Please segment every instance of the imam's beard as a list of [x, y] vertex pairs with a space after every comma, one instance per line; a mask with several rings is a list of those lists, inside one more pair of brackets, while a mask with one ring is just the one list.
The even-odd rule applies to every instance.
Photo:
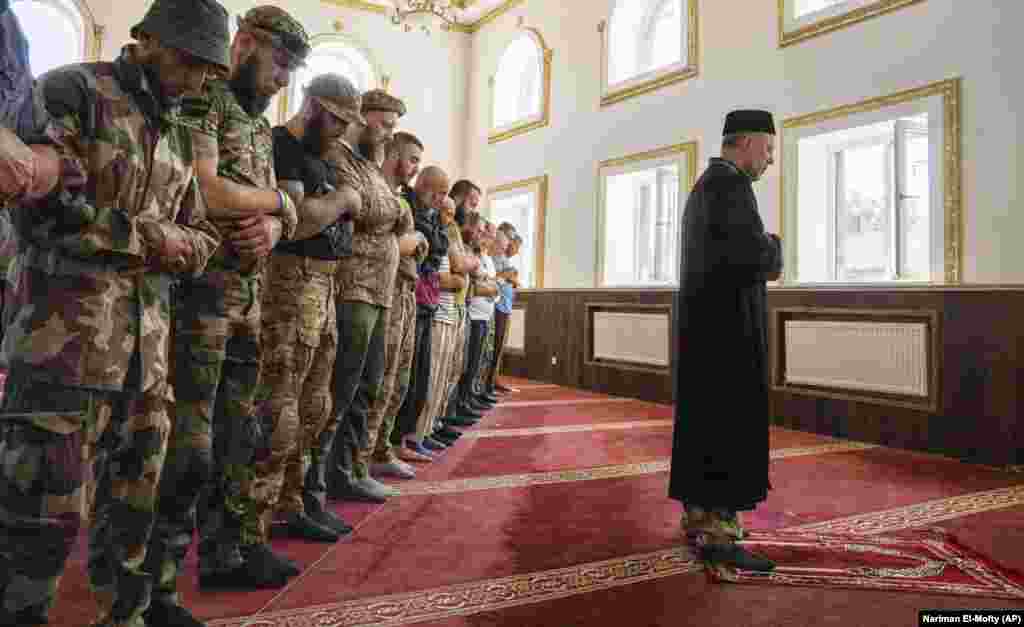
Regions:
[[257, 78], [260, 65], [255, 54], [251, 54], [239, 67], [229, 82], [230, 88], [244, 111], [251, 117], [261, 116], [268, 108], [272, 97], [265, 96], [257, 92]]

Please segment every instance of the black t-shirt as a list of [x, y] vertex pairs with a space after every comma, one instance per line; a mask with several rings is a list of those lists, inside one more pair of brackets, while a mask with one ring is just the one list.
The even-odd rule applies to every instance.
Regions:
[[[296, 138], [283, 126], [278, 126], [272, 129], [276, 179], [280, 181], [289, 180], [303, 182], [306, 197], [319, 195], [334, 187], [334, 182], [330, 169], [325, 161], [309, 154], [305, 149], [301, 141]], [[275, 249], [280, 252], [320, 259], [337, 259], [350, 253], [351, 237], [351, 223], [336, 222], [319, 234], [309, 239], [280, 242]]]

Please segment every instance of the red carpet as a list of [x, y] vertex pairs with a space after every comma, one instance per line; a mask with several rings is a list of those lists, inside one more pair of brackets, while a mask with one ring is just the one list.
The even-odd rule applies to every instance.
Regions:
[[910, 592], [1011, 599], [1024, 602], [1024, 575], [1000, 567], [992, 561], [960, 544], [947, 532], [937, 529], [925, 529], [899, 537], [855, 536], [790, 532], [753, 533], [742, 543], [751, 550], [776, 562], [778, 567], [770, 573], [738, 571], [736, 582], [772, 585], [810, 586]]
[[[417, 480], [394, 484], [405, 493], [382, 506], [344, 504], [334, 508], [359, 526], [351, 538], [334, 546], [275, 540], [275, 548], [307, 568], [283, 590], [248, 593], [203, 593], [196, 589], [194, 556], [179, 583], [187, 606], [214, 627], [332, 627], [366, 625], [408, 625], [539, 627], [682, 625], [912, 625], [920, 608], [1012, 607], [1024, 604], [1018, 572], [1024, 569], [1024, 476], [936, 457], [861, 445], [783, 429], [772, 429], [772, 492], [768, 501], [745, 518], [759, 552], [778, 558], [777, 579], [744, 580], [744, 585], [713, 583], [679, 543], [679, 505], [666, 498], [672, 408], [559, 388], [512, 380], [524, 389], [511, 395], [434, 464], [418, 466]], [[88, 623], [94, 607], [84, 578], [84, 542], [61, 585], [61, 598], [51, 617], [51, 625], [77, 627]], [[860, 551], [817, 541], [823, 532], [840, 538], [853, 534]], [[894, 568], [889, 588], [855, 568]], [[943, 527], [953, 535], [931, 537], [920, 532], [927, 527]]]

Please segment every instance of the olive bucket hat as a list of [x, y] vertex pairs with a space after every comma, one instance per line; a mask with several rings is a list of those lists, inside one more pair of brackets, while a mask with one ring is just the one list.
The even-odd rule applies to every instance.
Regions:
[[223, 72], [230, 72], [229, 30], [228, 13], [216, 0], [155, 0], [140, 23], [131, 28], [131, 36], [137, 38], [139, 32], [145, 32], [155, 37], [166, 46], [183, 50], [218, 67]]

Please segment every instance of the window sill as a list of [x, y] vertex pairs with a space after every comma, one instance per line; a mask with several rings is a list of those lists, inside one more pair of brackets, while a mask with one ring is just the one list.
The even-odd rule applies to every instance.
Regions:
[[509, 139], [522, 134], [541, 128], [548, 126], [550, 120], [546, 115], [538, 118], [531, 118], [516, 122], [498, 129], [492, 129], [488, 137], [488, 143], [492, 144]]
[[666, 86], [694, 78], [698, 75], [698, 69], [696, 65], [689, 65], [684, 67], [655, 72], [646, 77], [642, 75], [638, 78], [631, 79], [611, 88], [607, 87], [602, 95], [600, 105], [604, 107], [659, 89]]

